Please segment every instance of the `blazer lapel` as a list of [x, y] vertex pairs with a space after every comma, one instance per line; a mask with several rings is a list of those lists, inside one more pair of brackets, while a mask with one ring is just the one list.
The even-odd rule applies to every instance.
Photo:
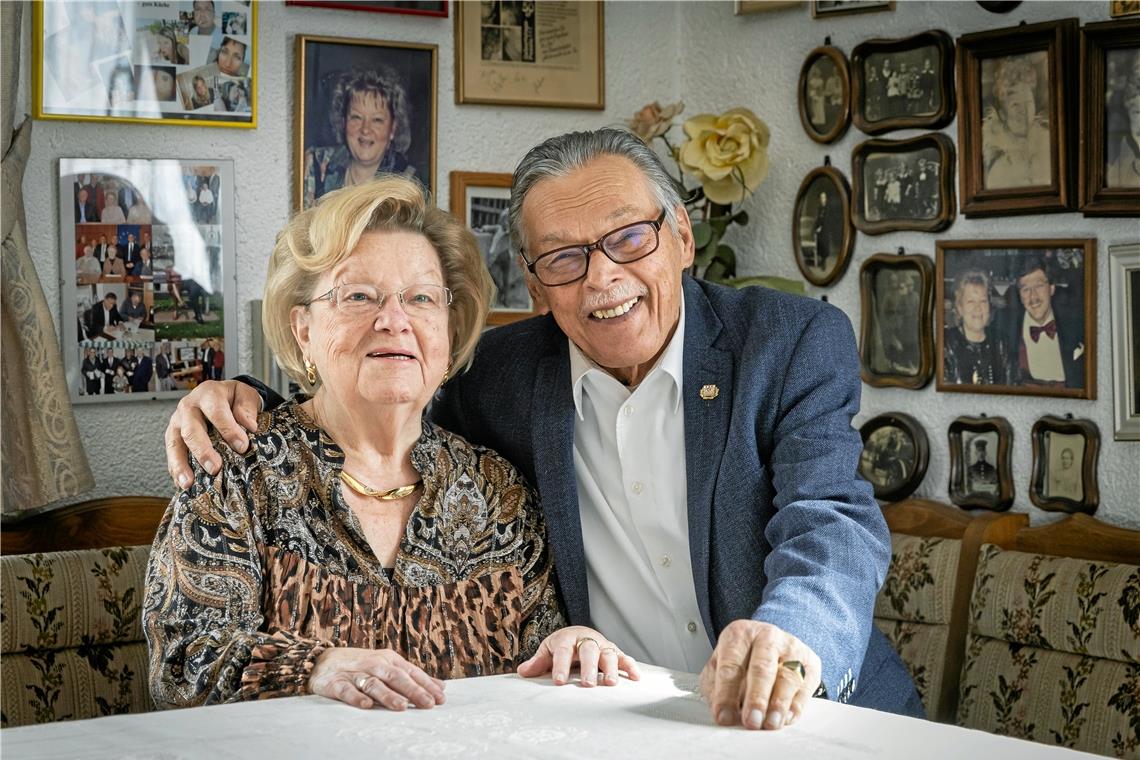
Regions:
[[686, 317], [684, 353], [683, 390], [688, 520], [690, 555], [698, 604], [707, 632], [715, 631], [711, 616], [709, 590], [710, 531], [716, 483], [724, 453], [733, 405], [734, 363], [732, 353], [713, 347], [722, 329], [722, 324], [701, 288], [688, 276], [684, 282]]
[[539, 364], [531, 408], [532, 438], [537, 484], [542, 500], [550, 544], [554, 554], [559, 587], [571, 624], [590, 625], [587, 582], [573, 458], [574, 408], [570, 379], [568, 349], [563, 335], [557, 349], [543, 357]]

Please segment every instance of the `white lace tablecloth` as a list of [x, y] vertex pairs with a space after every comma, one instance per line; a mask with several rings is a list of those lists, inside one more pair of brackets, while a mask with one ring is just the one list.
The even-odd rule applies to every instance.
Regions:
[[948, 758], [1050, 759], [1082, 755], [1068, 750], [817, 700], [797, 724], [776, 732], [717, 727], [697, 692], [696, 676], [644, 666], [642, 680], [604, 688], [554, 687], [549, 680], [528, 680], [512, 675], [449, 681], [446, 687], [447, 704], [429, 710], [394, 713], [379, 709], [366, 712], [322, 697], [308, 696], [12, 728], [0, 732], [0, 747], [4, 760], [36, 758], [99, 760], [141, 760], [335, 758], [492, 758], [496, 760], [546, 758], [601, 758], [605, 760], [659, 760], [663, 758], [899, 758], [905, 760]]

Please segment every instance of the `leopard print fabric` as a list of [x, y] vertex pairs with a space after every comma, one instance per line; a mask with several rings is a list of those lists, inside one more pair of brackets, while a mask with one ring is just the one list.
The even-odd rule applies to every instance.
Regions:
[[434, 676], [449, 678], [506, 673], [533, 654], [544, 637], [564, 624], [538, 498], [511, 465], [494, 453], [424, 421], [422, 436], [412, 451], [412, 463], [424, 480], [423, 493], [407, 524], [390, 579], [371, 550], [354, 514], [342, 498], [338, 476], [345, 453], [301, 410], [301, 396], [263, 415], [245, 455], [220, 446], [224, 466], [216, 477], [195, 465], [195, 483], [174, 497], [160, 525], [149, 561], [143, 619], [149, 648], [151, 693], [160, 706], [188, 706], [304, 693], [315, 660], [326, 647], [390, 648]]

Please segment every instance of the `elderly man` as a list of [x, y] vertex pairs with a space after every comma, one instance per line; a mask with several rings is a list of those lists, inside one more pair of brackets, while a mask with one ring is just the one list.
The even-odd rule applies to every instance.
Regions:
[[[614, 129], [554, 137], [528, 152], [513, 176], [510, 225], [513, 242], [531, 276], [527, 286], [551, 314], [493, 330], [482, 339], [471, 371], [452, 380], [432, 412], [440, 424], [503, 453], [541, 491], [561, 592], [571, 622], [595, 625], [636, 659], [700, 674], [716, 722], [774, 729], [796, 720], [813, 694], [918, 716], [922, 708], [901, 662], [872, 624], [872, 606], [890, 557], [888, 532], [869, 485], [854, 475], [862, 443], [850, 423], [859, 406], [859, 363], [848, 319], [828, 304], [762, 289], [730, 290], [684, 276], [694, 257], [692, 226], [673, 183], [655, 154], [634, 136]], [[244, 451], [260, 400], [245, 384], [205, 383], [181, 404], [166, 433], [168, 467], [177, 481], [188, 478], [187, 449], [212, 473], [221, 463], [206, 437], [204, 410], [230, 445]], [[569, 651], [541, 654], [518, 668], [527, 677], [552, 669], [555, 683], [565, 682]]]

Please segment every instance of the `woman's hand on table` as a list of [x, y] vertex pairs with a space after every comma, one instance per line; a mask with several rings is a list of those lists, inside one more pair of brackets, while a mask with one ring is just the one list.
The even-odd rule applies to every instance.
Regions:
[[444, 683], [406, 660], [391, 649], [377, 650], [337, 647], [327, 649], [318, 656], [308, 682], [309, 692], [340, 701], [362, 709], [369, 709], [377, 705], [401, 712], [410, 706], [427, 709], [444, 703]]
[[575, 662], [580, 668], [579, 685], [590, 687], [599, 684], [609, 686], [617, 685], [622, 670], [630, 680], [639, 680], [640, 675], [635, 660], [624, 653], [598, 631], [584, 626], [571, 626], [559, 630], [547, 637], [541, 644], [533, 657], [518, 666], [518, 673], [524, 677], [531, 678], [551, 673], [555, 685], [562, 685], [569, 682], [569, 672]]

